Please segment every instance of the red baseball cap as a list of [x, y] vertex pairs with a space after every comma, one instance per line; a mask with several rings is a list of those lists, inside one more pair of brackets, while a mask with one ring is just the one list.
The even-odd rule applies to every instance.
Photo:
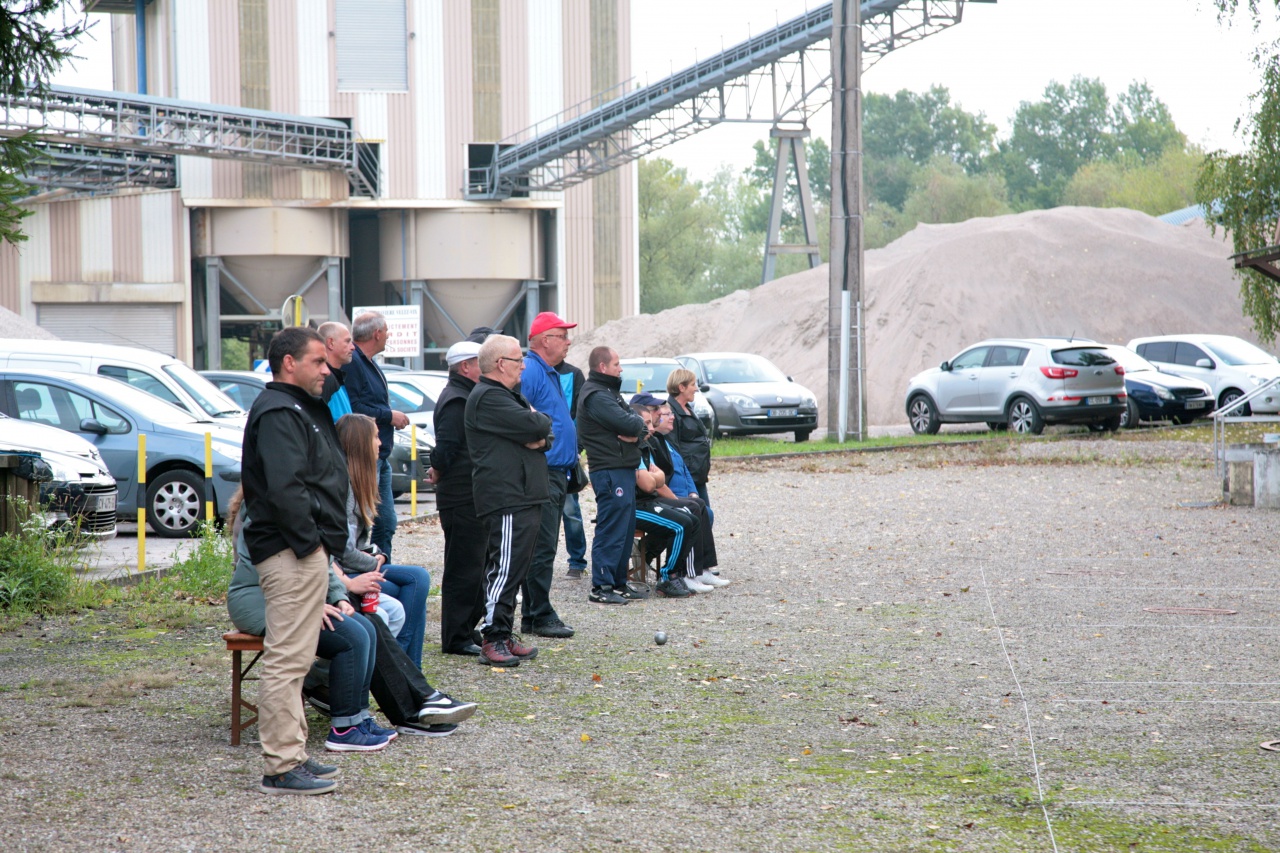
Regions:
[[565, 329], [576, 328], [577, 323], [569, 323], [555, 313], [549, 311], [538, 314], [534, 319], [530, 327], [529, 336], [531, 338], [553, 329], [561, 328]]

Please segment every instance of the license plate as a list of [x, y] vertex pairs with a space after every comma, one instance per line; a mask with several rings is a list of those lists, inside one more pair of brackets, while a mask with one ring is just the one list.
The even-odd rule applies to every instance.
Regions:
[[1089, 397], [1085, 400], [1087, 405], [1105, 405], [1111, 403], [1111, 397], [1107, 396], [1097, 396], [1093, 397]]
[[117, 504], [117, 495], [113, 494], [101, 495], [97, 497], [97, 511], [102, 512], [115, 512]]
[[1194, 402], [1187, 402], [1185, 408], [1189, 410], [1192, 409], [1203, 409], [1206, 405], [1206, 401], [1198, 401]]
[[798, 415], [798, 409], [792, 408], [788, 408], [784, 409], [769, 409], [767, 413], [769, 417], [794, 417]]

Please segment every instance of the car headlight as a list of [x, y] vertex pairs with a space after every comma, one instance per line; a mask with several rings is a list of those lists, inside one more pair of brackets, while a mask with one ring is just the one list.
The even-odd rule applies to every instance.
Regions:
[[53, 480], [53, 484], [66, 484], [79, 483], [81, 478], [78, 472], [70, 467], [45, 456], [45, 460], [49, 465], [52, 470]]
[[811, 408], [816, 409], [817, 405], [816, 397], [810, 394], [801, 396], [800, 408]]
[[725, 400], [739, 410], [748, 411], [760, 410], [761, 407], [756, 400], [746, 395], [734, 394], [726, 394]]
[[1250, 375], [1249, 378], [1252, 383], [1256, 386], [1260, 386], [1269, 381], [1268, 378], [1255, 375]]
[[1159, 386], [1153, 386], [1153, 390], [1158, 398], [1164, 400], [1171, 400], [1175, 399], [1175, 395], [1166, 388]]
[[396, 431], [393, 433], [394, 439], [394, 443], [405, 448], [409, 448], [411, 445], [411, 441], [407, 433], [408, 432]]

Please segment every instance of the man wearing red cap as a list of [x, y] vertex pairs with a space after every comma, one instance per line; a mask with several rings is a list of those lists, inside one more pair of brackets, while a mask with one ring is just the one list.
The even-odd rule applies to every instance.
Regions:
[[573, 637], [574, 630], [563, 623], [550, 601], [550, 595], [565, 498], [569, 484], [576, 476], [578, 453], [576, 428], [570, 410], [572, 395], [572, 376], [559, 373], [555, 368], [563, 362], [571, 342], [567, 331], [577, 326], [549, 311], [537, 314], [530, 327], [526, 368], [521, 378], [521, 393], [534, 410], [550, 416], [555, 441], [546, 457], [548, 472], [548, 502], [543, 505], [541, 525], [532, 563], [522, 586], [522, 613], [521, 632], [552, 638]]

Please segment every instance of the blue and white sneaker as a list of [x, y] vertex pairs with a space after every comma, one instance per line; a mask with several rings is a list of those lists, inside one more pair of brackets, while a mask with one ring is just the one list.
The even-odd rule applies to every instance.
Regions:
[[388, 738], [389, 742], [395, 740], [397, 736], [396, 730], [382, 727], [371, 717], [364, 719], [359, 725], [365, 732], [374, 736], [380, 736]]
[[339, 752], [369, 752], [382, 750], [391, 742], [389, 737], [372, 735], [360, 726], [353, 726], [342, 730], [331, 728], [325, 743], [325, 748], [330, 751]]

